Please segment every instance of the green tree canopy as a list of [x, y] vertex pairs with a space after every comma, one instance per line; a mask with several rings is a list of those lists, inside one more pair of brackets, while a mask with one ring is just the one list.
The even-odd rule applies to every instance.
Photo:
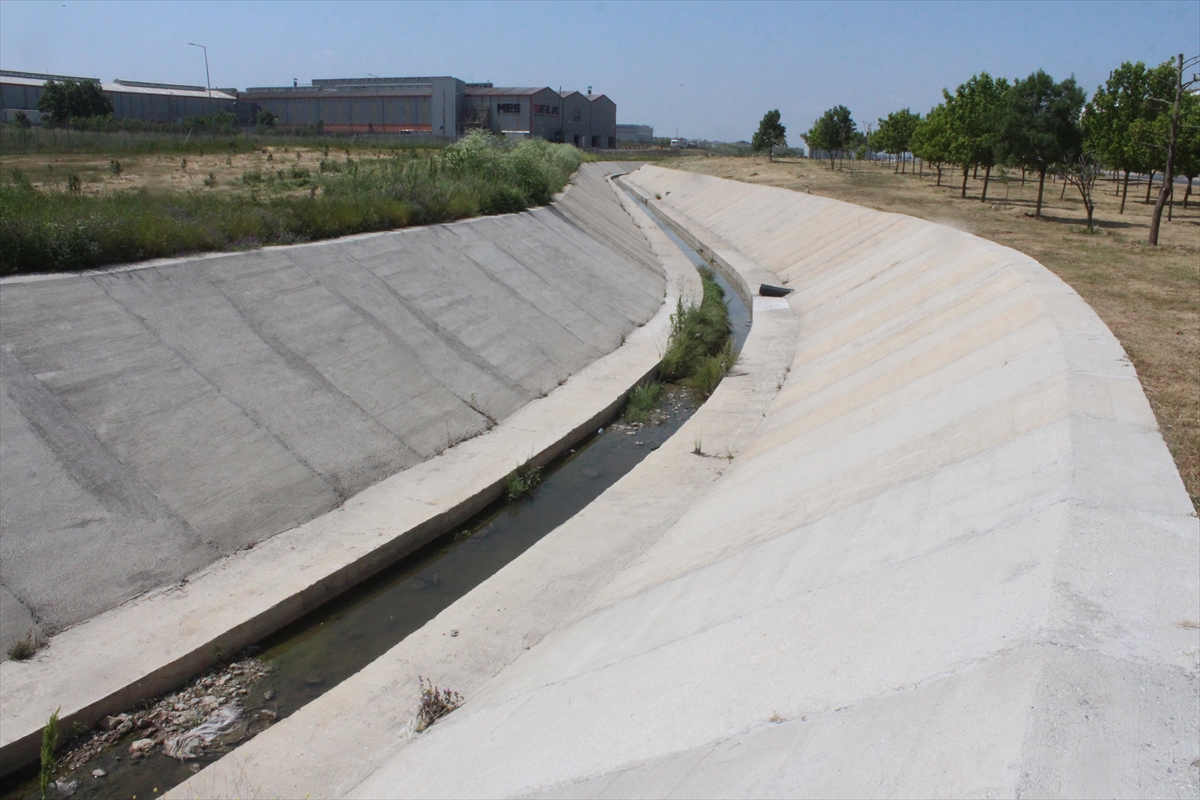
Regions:
[[940, 104], [916, 125], [910, 144], [910, 149], [914, 155], [935, 166], [938, 173], [937, 185], [941, 186], [942, 165], [949, 162], [952, 138], [946, 105]]
[[913, 136], [921, 119], [920, 114], [915, 114], [906, 108], [889, 114], [886, 119], [878, 119], [879, 128], [872, 136], [870, 141], [875, 149], [898, 157], [896, 169], [901, 169], [901, 161], [898, 156], [911, 151]]
[[1144, 157], [1140, 148], [1135, 147], [1131, 137], [1131, 126], [1146, 116], [1149, 81], [1144, 62], [1125, 62], [1112, 72], [1106, 83], [1098, 88], [1086, 107], [1081, 121], [1088, 149], [1096, 153], [1109, 168], [1127, 172], [1139, 169]]
[[1010, 88], [1006, 78], [993, 79], [984, 71], [958, 87], [953, 95], [943, 89], [949, 132], [949, 149], [948, 160], [961, 167], [963, 174], [961, 196], [965, 198], [968, 172], [974, 167], [981, 166], [985, 167], [985, 180], [981, 198], [986, 201], [987, 187], [991, 169], [996, 164], [996, 149], [1005, 96]]
[[776, 109], [767, 112], [760, 122], [759, 128], [752, 137], [752, 148], [754, 152], [768, 151], [769, 160], [773, 160], [773, 150], [777, 147], [786, 147], [786, 127], [780, 123], [780, 112]]
[[829, 153], [832, 170], [834, 167], [834, 155], [845, 148], [850, 142], [856, 130], [856, 125], [849, 110], [842, 104], [825, 112], [802, 137], [811, 149], [823, 150]]
[[1077, 159], [1081, 150], [1082, 134], [1079, 122], [1086, 95], [1072, 77], [1058, 83], [1041, 69], [1024, 79], [1017, 81], [1005, 95], [996, 143], [997, 154], [1001, 160], [1039, 173], [1039, 187], [1035, 216], [1040, 216], [1046, 172], [1053, 166]]
[[64, 124], [71, 118], [87, 118], [113, 114], [113, 107], [110, 99], [103, 94], [99, 83], [91, 81], [78, 81], [70, 80], [58, 81], [51, 79], [44, 84], [43, 92], [37, 103], [38, 110], [49, 117], [54, 124]]

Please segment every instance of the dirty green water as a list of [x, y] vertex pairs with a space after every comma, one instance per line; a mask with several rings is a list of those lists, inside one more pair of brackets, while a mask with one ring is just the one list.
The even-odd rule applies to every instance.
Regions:
[[[263, 708], [283, 719], [368, 665], [585, 507], [666, 440], [695, 412], [695, 405], [684, 390], [672, 387], [665, 395], [663, 420], [632, 431], [605, 426], [546, 467], [544, 480], [531, 496], [515, 501], [498, 501], [473, 519], [259, 643], [253, 650], [272, 672], [254, 686], [242, 705], [251, 715]], [[189, 778], [194, 771], [222, 757], [257, 732], [252, 728], [244, 739], [207, 749], [197, 759], [184, 763], [163, 755], [160, 750], [142, 759], [129, 759], [128, 746], [137, 734], [130, 735], [64, 778], [79, 783], [70, 796], [75, 800], [98, 798], [154, 798]], [[740, 350], [750, 329], [750, 313], [738, 295], [718, 273], [715, 278], [724, 290], [736, 350]], [[35, 766], [0, 782], [0, 800], [39, 798]], [[706, 263], [642, 204], [645, 209], [698, 268]], [[91, 777], [98, 768], [106, 773], [102, 778]]]

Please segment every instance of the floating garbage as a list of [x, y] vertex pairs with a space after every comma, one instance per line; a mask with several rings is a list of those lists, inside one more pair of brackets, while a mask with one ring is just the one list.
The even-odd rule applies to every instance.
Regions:
[[181, 735], [167, 740], [164, 745], [164, 754], [180, 761], [197, 758], [197, 750], [209, 745], [220, 736], [230, 733], [236, 730], [242, 717], [242, 712], [239, 706], [228, 706], [220, 709], [205, 722]]

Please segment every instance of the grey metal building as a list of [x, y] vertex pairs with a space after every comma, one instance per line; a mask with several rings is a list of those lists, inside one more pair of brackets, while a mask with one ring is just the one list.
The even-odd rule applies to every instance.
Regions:
[[617, 124], [616, 128], [618, 144], [622, 145], [645, 144], [654, 144], [655, 140], [652, 126], [636, 124]]
[[607, 96], [556, 91], [548, 87], [497, 87], [489, 83], [467, 83], [452, 76], [313, 79], [309, 86], [253, 87], [241, 92], [195, 86], [116, 80], [111, 83], [86, 78], [6, 71], [0, 71], [0, 87], [6, 119], [18, 109], [37, 120], [36, 104], [48, 79], [98, 82], [114, 105], [114, 118], [170, 121], [222, 111], [236, 112], [245, 123], [262, 111], [272, 112], [280, 126], [314, 128], [326, 133], [407, 134], [453, 141], [472, 129], [484, 129], [504, 138], [535, 138], [570, 143], [585, 149], [617, 147], [616, 104]]
[[103, 93], [113, 104], [114, 119], [135, 119], [166, 122], [223, 111], [233, 112], [237, 97], [232, 90], [207, 89], [201, 86], [141, 82], [117, 79], [110, 83], [92, 78], [0, 70], [0, 99], [6, 120], [18, 110], [24, 111], [31, 119], [38, 119], [37, 103], [44, 91], [44, 85], [47, 80], [87, 82], [99, 84]]
[[326, 133], [347, 133], [424, 134], [438, 138], [456, 139], [461, 129], [460, 117], [466, 84], [458, 78], [442, 77], [330, 79], [314, 79], [310, 86], [250, 88], [239, 94], [239, 104], [253, 111], [266, 110], [275, 115], [280, 125], [320, 127]]
[[613, 149], [617, 148], [616, 113], [616, 103], [603, 94], [598, 95], [590, 94], [586, 96], [591, 106], [590, 147]]
[[282, 126], [311, 126], [332, 133], [421, 134], [440, 139], [455, 140], [473, 129], [482, 129], [507, 139], [540, 138], [550, 141], [571, 143], [582, 148], [616, 148], [616, 105], [604, 95], [584, 95], [577, 92], [559, 92], [547, 87], [497, 87], [490, 83], [467, 83], [451, 76], [407, 78], [314, 79], [309, 86], [251, 88], [239, 94], [239, 106], [251, 113], [266, 109], [274, 114]]

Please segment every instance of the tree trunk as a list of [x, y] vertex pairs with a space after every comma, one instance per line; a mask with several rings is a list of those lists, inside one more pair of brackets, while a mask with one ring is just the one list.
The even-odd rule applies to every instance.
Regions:
[[981, 202], [986, 202], [986, 198], [989, 184], [991, 166], [987, 165], [985, 168], [985, 174], [981, 198]]
[[939, 162], [936, 166], [937, 170], [937, 186], [940, 187], [942, 182], [942, 166]]
[[1065, 190], [1068, 184], [1065, 179], [1062, 187], [1062, 191], [1060, 193], [1060, 203], [1065, 199]]
[[1123, 213], [1128, 192], [1130, 170], [1126, 169], [1124, 172], [1124, 179], [1119, 214], [1123, 214]]
[[895, 157], [894, 164], [894, 174], [899, 174], [900, 166], [898, 157]]
[[834, 151], [829, 151], [830, 161], [831, 167], [831, 171], [835, 171], [834, 155]]
[[1186, 210], [1188, 206], [1188, 200], [1192, 191], [1192, 186], [1193, 176], [1188, 176], [1188, 182], [1183, 203], [1184, 210]]
[[1089, 232], [1093, 232], [1094, 230], [1093, 220], [1094, 206], [1093, 204], [1085, 201], [1085, 206], [1087, 214], [1087, 228]]
[[1152, 170], [1149, 175], [1145, 200], [1145, 204], [1150, 204], [1150, 198], [1155, 172]]
[[1149, 244], [1157, 247], [1163, 208], [1168, 198], [1173, 196], [1175, 150], [1178, 139], [1180, 109], [1182, 100], [1184, 59], [1183, 54], [1179, 54], [1176, 70], [1176, 90], [1171, 115], [1163, 177], [1163, 184], [1152, 217], [1149, 235]]
[[1046, 173], [1045, 169], [1039, 170], [1039, 180], [1037, 202], [1036, 206], [1035, 217], [1040, 218], [1043, 200], [1044, 181]]
[[1022, 188], [1025, 185], [1026, 171], [1024, 167], [1022, 167], [1021, 172], [1021, 184]]
[[963, 165], [963, 169], [961, 189], [961, 197], [965, 199], [966, 193], [967, 182], [969, 175], [969, 169], [967, 165]]
[[975, 164], [973, 170], [973, 174], [972, 179], [977, 181], [978, 177], [978, 164]]

